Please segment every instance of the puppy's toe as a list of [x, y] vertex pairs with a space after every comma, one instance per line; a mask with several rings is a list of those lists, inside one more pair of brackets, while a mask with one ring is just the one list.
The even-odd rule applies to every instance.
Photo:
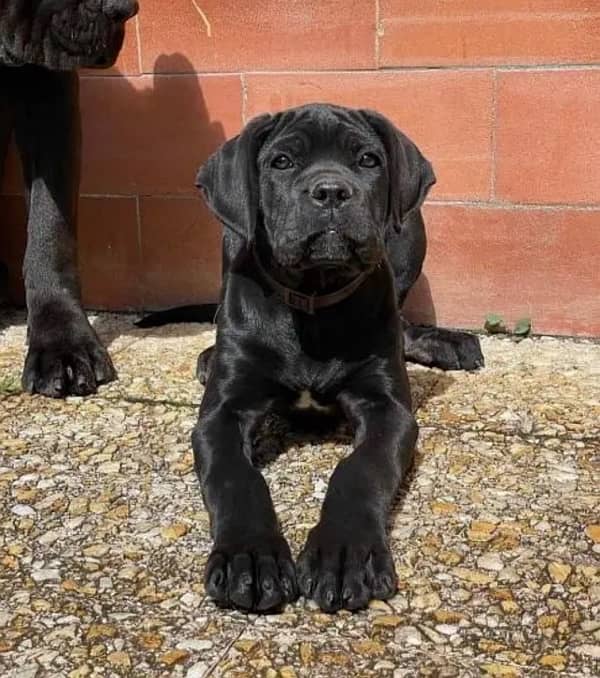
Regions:
[[282, 537], [271, 538], [241, 545], [216, 547], [208, 560], [205, 573], [205, 590], [219, 606], [232, 607], [242, 610], [266, 613], [279, 610], [287, 603], [296, 599], [297, 593], [295, 570], [288, 545]]
[[335, 534], [326, 528], [318, 526], [311, 532], [308, 542], [298, 560], [298, 576], [300, 590], [305, 597], [314, 599], [323, 611], [331, 613], [343, 608], [354, 611], [365, 608], [371, 599], [385, 599], [393, 596], [396, 590], [396, 576], [390, 552], [382, 539], [373, 540], [373, 535], [368, 532], [358, 529], [352, 534], [343, 535]]

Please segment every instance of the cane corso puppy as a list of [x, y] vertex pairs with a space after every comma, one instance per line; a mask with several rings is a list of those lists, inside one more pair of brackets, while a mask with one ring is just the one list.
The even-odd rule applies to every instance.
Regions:
[[[210, 207], [224, 225], [222, 305], [218, 315], [216, 347], [203, 363], [206, 386], [193, 436], [194, 459], [211, 521], [214, 548], [205, 569], [206, 591], [221, 605], [262, 612], [275, 610], [301, 593], [315, 600], [324, 611], [364, 608], [372, 598], [388, 599], [396, 591], [396, 575], [386, 536], [386, 522], [391, 503], [411, 463], [417, 435], [403, 353], [403, 332], [397, 309], [420, 272], [426, 246], [420, 208], [435, 178], [430, 164], [411, 141], [377, 113], [325, 105], [310, 105], [253, 119], [241, 135], [227, 142], [200, 170], [198, 182]], [[339, 463], [331, 479], [318, 525], [311, 531], [296, 567], [278, 522], [265, 480], [253, 463], [256, 436], [266, 416], [291, 417], [297, 409], [308, 407], [347, 419], [354, 434], [354, 452]], [[457, 367], [475, 368], [483, 362], [477, 339], [465, 334], [431, 330], [415, 331], [411, 341], [430, 365], [440, 361], [430, 353], [437, 349]]]
[[94, 392], [98, 385], [114, 378], [115, 372], [110, 359], [81, 307], [76, 260], [76, 212], [79, 189], [80, 153], [80, 132], [77, 67], [108, 67], [115, 62], [123, 41], [125, 22], [138, 11], [137, 0], [0, 0], [0, 173], [10, 133], [14, 129], [23, 167], [28, 199], [28, 239], [24, 265], [28, 320], [29, 347], [22, 379], [24, 390], [60, 398], [70, 394], [84, 395]]

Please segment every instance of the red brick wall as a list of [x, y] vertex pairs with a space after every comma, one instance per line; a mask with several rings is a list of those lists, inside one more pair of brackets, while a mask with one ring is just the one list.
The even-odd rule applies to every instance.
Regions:
[[[215, 299], [219, 286], [219, 229], [195, 193], [193, 182], [197, 166], [223, 141], [257, 113], [316, 100], [376, 108], [396, 122], [431, 158], [439, 180], [425, 208], [430, 245], [425, 274], [410, 302], [414, 316], [452, 326], [480, 327], [487, 312], [501, 313], [510, 322], [529, 315], [537, 332], [600, 335], [600, 5], [594, 0], [401, 0], [141, 0], [141, 14], [129, 27], [127, 43], [115, 70], [81, 77], [84, 142], [79, 254], [85, 302], [89, 307], [117, 309], [153, 308]], [[0, 252], [8, 252], [13, 296], [20, 297], [19, 254], [23, 246], [23, 213], [16, 162], [10, 160], [0, 205], [12, 228], [0, 232]]]

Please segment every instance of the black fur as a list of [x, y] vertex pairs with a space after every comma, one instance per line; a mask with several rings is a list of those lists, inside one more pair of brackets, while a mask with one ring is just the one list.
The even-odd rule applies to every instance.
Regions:
[[69, 394], [86, 395], [116, 376], [109, 356], [89, 323], [81, 306], [76, 260], [76, 212], [79, 189], [80, 153], [80, 123], [77, 66], [105, 67], [113, 64], [122, 45], [125, 21], [137, 12], [137, 1], [131, 0], [0, 0], [0, 171], [3, 164], [10, 133], [14, 129], [24, 172], [28, 203], [28, 238], [24, 269], [28, 316], [29, 347], [22, 380], [25, 391], [60, 398]]
[[[417, 435], [403, 353], [403, 334], [397, 308], [418, 276], [426, 249], [420, 207], [435, 179], [430, 165], [414, 144], [377, 113], [324, 105], [312, 105], [254, 119], [239, 136], [227, 142], [202, 168], [197, 180], [209, 205], [224, 225], [223, 300], [218, 314], [216, 347], [199, 358], [199, 373], [207, 382], [192, 443], [215, 544], [206, 568], [205, 590], [221, 605], [262, 612], [278, 609], [301, 592], [327, 611], [364, 608], [372, 598], [388, 598], [396, 592], [396, 577], [385, 531], [388, 509], [411, 463]], [[318, 525], [312, 530], [295, 568], [287, 542], [280, 530], [266, 483], [254, 464], [256, 433], [270, 417], [293, 420], [295, 410], [306, 402], [308, 393], [316, 408], [347, 419], [354, 434], [355, 451], [338, 465], [331, 479]], [[273, 290], [261, 267], [280, 283], [305, 294], [321, 295], [339, 289], [363, 271], [372, 271], [357, 290], [339, 303], [311, 314], [290, 308]], [[473, 367], [482, 361], [477, 339], [464, 334], [472, 344], [451, 357]], [[413, 345], [423, 341], [431, 351], [436, 344], [464, 346], [460, 335], [413, 336]]]

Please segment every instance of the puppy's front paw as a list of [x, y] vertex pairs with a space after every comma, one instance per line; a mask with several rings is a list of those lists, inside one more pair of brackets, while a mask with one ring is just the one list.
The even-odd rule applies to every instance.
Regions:
[[22, 388], [29, 393], [35, 393], [54, 398], [60, 398], [72, 395], [83, 396], [96, 392], [98, 386], [116, 379], [116, 372], [107, 351], [102, 345], [92, 328], [86, 322], [60, 327], [58, 332], [37, 331], [34, 327], [31, 332], [29, 349], [25, 362], [22, 378]]
[[247, 611], [265, 613], [280, 610], [286, 603], [294, 601], [298, 596], [294, 564], [289, 547], [284, 538], [279, 535], [243, 540], [236, 543], [217, 543], [208, 560], [205, 572], [205, 590], [220, 606], [237, 608]]
[[370, 529], [340, 530], [338, 526], [330, 526], [319, 524], [311, 532], [297, 563], [298, 583], [300, 591], [305, 597], [314, 599], [323, 611], [331, 613], [341, 609], [356, 610], [365, 608], [371, 599], [388, 599], [396, 593], [397, 585], [397, 578], [391, 554], [384, 537], [375, 537]]

